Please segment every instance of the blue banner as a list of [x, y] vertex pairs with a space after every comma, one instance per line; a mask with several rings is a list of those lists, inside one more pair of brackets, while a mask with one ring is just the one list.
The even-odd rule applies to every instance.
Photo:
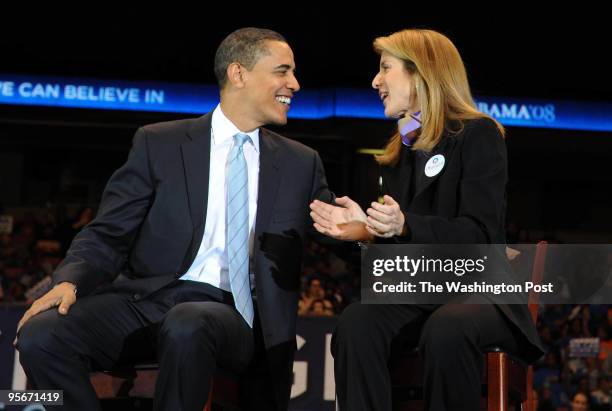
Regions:
[[[0, 104], [115, 110], [124, 110], [200, 114], [208, 112], [215, 107], [219, 99], [217, 87], [211, 85], [112, 80], [42, 76], [10, 75], [0, 74]], [[577, 102], [558, 100], [540, 100], [497, 97], [476, 97], [478, 109], [492, 116], [506, 126], [599, 131], [612, 131], [612, 103]], [[290, 118], [298, 119], [317, 120], [335, 117], [377, 119], [384, 119], [383, 106], [375, 90], [339, 88], [303, 91], [296, 94], [289, 114]]]

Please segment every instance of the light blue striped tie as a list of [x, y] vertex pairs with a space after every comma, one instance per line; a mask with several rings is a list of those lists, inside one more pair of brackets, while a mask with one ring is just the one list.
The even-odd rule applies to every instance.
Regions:
[[236, 308], [251, 328], [253, 324], [254, 312], [249, 275], [249, 246], [248, 242], [249, 232], [248, 191], [248, 177], [247, 166], [243, 151], [243, 144], [251, 138], [246, 134], [239, 133], [234, 136], [234, 143], [229, 155], [228, 177], [227, 226], [226, 248], [228, 253], [230, 286], [234, 299]]

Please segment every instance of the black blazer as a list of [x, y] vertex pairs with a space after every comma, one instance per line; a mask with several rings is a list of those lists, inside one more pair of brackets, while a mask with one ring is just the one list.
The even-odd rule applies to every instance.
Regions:
[[[142, 298], [183, 275], [194, 261], [203, 237], [206, 222], [209, 170], [211, 117], [211, 113], [199, 118], [154, 124], [140, 128], [135, 135], [132, 149], [125, 164], [112, 175], [104, 191], [98, 214], [95, 219], [76, 236], [65, 258], [54, 274], [54, 283], [69, 281], [77, 285], [79, 296], [90, 294], [98, 285], [117, 279], [111, 287], [132, 292], [134, 299]], [[254, 266], [257, 307], [269, 363], [273, 366], [273, 377], [281, 407], [289, 401], [300, 279], [302, 246], [305, 230], [310, 225], [309, 204], [315, 198], [331, 201], [322, 164], [317, 152], [301, 144], [260, 128], [260, 166], [254, 248]]]
[[[462, 131], [454, 134], [446, 133], [431, 153], [415, 152], [402, 145], [399, 162], [394, 166], [383, 166], [380, 171], [383, 178], [383, 190], [398, 202], [405, 217], [408, 233], [406, 237], [396, 237], [395, 241], [419, 244], [505, 244], [506, 185], [508, 180], [506, 146], [503, 138], [494, 123], [490, 119], [467, 120]], [[499, 308], [524, 337], [523, 358], [531, 362], [540, 357], [544, 351], [526, 305], [515, 304], [505, 305], [499, 304]], [[439, 174], [429, 177], [425, 175], [424, 169], [427, 159], [439, 154], [444, 156], [445, 164]], [[409, 185], [412, 180], [415, 184], [413, 199], [409, 199]], [[415, 156], [415, 161], [410, 161], [410, 156]]]

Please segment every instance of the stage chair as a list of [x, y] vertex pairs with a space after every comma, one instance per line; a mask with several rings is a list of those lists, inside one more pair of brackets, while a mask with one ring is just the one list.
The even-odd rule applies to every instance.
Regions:
[[[140, 364], [133, 367], [107, 371], [90, 373], [90, 379], [97, 395], [100, 400], [135, 401], [142, 399], [153, 399], [158, 370], [158, 364], [152, 363], [150, 364]], [[215, 404], [222, 406], [224, 411], [237, 410], [238, 387], [235, 376], [220, 369], [215, 375], [210, 391], [208, 401], [202, 411], [212, 411], [213, 399]]]

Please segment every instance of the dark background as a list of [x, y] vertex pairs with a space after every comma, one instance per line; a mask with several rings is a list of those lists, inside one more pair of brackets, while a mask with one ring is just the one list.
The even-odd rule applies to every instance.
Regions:
[[107, 78], [213, 83], [212, 62], [216, 47], [224, 37], [236, 28], [250, 26], [272, 28], [284, 35], [293, 47], [303, 88], [351, 86], [368, 88], [377, 67], [377, 59], [371, 48], [373, 38], [408, 27], [429, 28], [441, 31], [452, 39], [464, 58], [475, 94], [527, 97], [609, 100], [612, 90], [607, 61], [611, 38], [607, 13], [578, 3], [539, 12], [525, 5], [507, 4], [457, 12], [433, 5], [429, 11], [415, 13], [411, 5], [393, 6], [383, 3], [355, 10], [355, 4], [342, 11], [328, 11], [313, 3], [289, 3], [272, 11], [249, 11], [236, 2], [234, 10], [217, 11], [180, 8], [169, 4], [159, 10], [148, 8], [137, 11], [100, 9], [61, 11], [56, 10], [5, 13], [1, 27], [2, 72], [88, 76]]

